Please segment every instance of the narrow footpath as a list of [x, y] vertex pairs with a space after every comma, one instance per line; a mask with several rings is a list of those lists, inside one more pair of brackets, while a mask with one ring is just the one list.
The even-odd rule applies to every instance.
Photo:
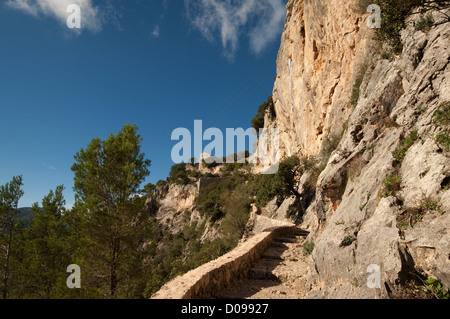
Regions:
[[270, 248], [265, 251], [261, 258], [250, 271], [247, 279], [242, 280], [221, 292], [216, 299], [301, 299], [305, 297], [306, 293], [306, 278], [308, 266], [303, 251], [303, 243], [308, 233], [298, 228], [295, 234], [277, 238], [272, 244]]

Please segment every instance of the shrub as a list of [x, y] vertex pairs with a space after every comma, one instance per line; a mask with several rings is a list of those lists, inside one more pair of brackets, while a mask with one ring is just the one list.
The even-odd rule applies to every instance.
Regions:
[[239, 172], [234, 172], [230, 178], [222, 180], [218, 184], [209, 186], [201, 190], [195, 201], [197, 208], [202, 215], [208, 216], [213, 224], [218, 221], [223, 219], [224, 228], [228, 228], [224, 231], [234, 236], [242, 236], [244, 227], [248, 220], [250, 208], [258, 184], [257, 180], [257, 176], [243, 174]]
[[355, 82], [353, 86], [350, 102], [351, 106], [356, 106], [359, 100], [360, 94], [360, 89], [364, 79], [364, 77], [366, 73], [370, 66], [370, 64], [368, 63], [364, 63], [360, 68], [356, 77]]
[[185, 185], [189, 184], [190, 180], [187, 173], [186, 168], [186, 164], [182, 163], [181, 164], [177, 164], [172, 167], [169, 176], [169, 181], [176, 184], [181, 185]]
[[147, 195], [151, 195], [156, 190], [157, 186], [151, 183], [149, 183], [145, 185], [144, 188], [142, 192]]
[[343, 132], [339, 134], [334, 134], [330, 136], [325, 138], [322, 144], [322, 146], [319, 157], [320, 161], [326, 166], [327, 163], [331, 155], [337, 148], [342, 139], [343, 135], [344, 132]]
[[395, 159], [394, 166], [397, 167], [401, 166], [402, 163], [406, 155], [406, 154], [410, 148], [418, 139], [418, 131], [414, 131], [410, 133], [410, 134], [403, 142], [400, 148], [393, 152], [393, 155]]
[[295, 168], [299, 166], [300, 162], [299, 158], [297, 156], [293, 156], [288, 158], [280, 163], [279, 169], [276, 174], [270, 175], [263, 175], [261, 178], [260, 184], [257, 190], [256, 196], [257, 198], [256, 202], [259, 207], [263, 206], [275, 197], [278, 197], [278, 201], [288, 196], [297, 194], [295, 188], [295, 176], [296, 172]]
[[445, 126], [450, 125], [450, 103], [444, 103], [437, 109], [433, 116], [434, 123], [441, 126]]
[[221, 206], [221, 196], [223, 191], [223, 184], [219, 184], [221, 185], [215, 186], [207, 187], [201, 191], [195, 200], [195, 202], [199, 211], [202, 216], [206, 215], [206, 216], [210, 217], [211, 223], [214, 223], [219, 220], [224, 216], [224, 213]]
[[423, 194], [421, 199], [419, 203], [414, 207], [410, 207], [404, 210], [397, 218], [397, 227], [402, 231], [406, 231], [409, 227], [413, 227], [422, 220], [426, 213], [431, 211], [436, 212], [442, 214], [446, 213], [442, 209], [440, 203], [440, 198], [436, 199], [430, 196]]
[[167, 181], [163, 180], [159, 180], [156, 184], [157, 187], [163, 187], [167, 185]]
[[[415, 9], [420, 8], [420, 12], [423, 14], [431, 10], [436, 9], [441, 10], [450, 7], [450, 1], [420, 0], [374, 0], [369, 2], [379, 5], [381, 9], [381, 28], [377, 29], [376, 28], [375, 39], [383, 43], [389, 44], [392, 48], [394, 53], [397, 54], [401, 53], [403, 47], [400, 34], [401, 30], [407, 26], [406, 19], [413, 13]], [[358, 11], [362, 11], [362, 8], [368, 4], [368, 0], [359, 0], [358, 7]], [[419, 26], [431, 27], [431, 19], [426, 19], [423, 24], [419, 22]]]
[[423, 282], [425, 286], [424, 287], [437, 299], [445, 299], [445, 300], [449, 299], [449, 292], [444, 290], [441, 283], [435, 279], [433, 278], [429, 278]]
[[267, 101], [260, 105], [260, 106], [257, 113], [251, 122], [252, 127], [253, 127], [258, 133], [260, 129], [264, 128], [264, 121], [266, 112], [269, 111], [273, 119], [274, 118], [276, 117], [275, 109], [273, 101], [272, 96], [269, 96], [267, 100]]
[[346, 236], [342, 241], [340, 245], [340, 247], [345, 247], [349, 246], [354, 242], [356, 241], [356, 238], [352, 236]]
[[330, 136], [325, 138], [322, 144], [322, 147], [318, 157], [307, 158], [303, 158], [301, 163], [302, 171], [304, 172], [308, 171], [311, 173], [310, 177], [308, 181], [308, 187], [312, 190], [316, 188], [318, 180], [320, 175], [325, 169], [328, 163], [330, 157], [332, 153], [336, 150], [340, 143], [347, 127], [344, 124], [343, 131], [339, 134], [333, 134]]
[[401, 183], [402, 181], [400, 177], [396, 175], [394, 175], [386, 178], [386, 179], [383, 183], [383, 185], [379, 196], [382, 198], [393, 196], [396, 196], [397, 192], [400, 191], [401, 187]]
[[438, 145], [444, 148], [448, 151], [450, 151], [450, 134], [447, 130], [447, 132], [443, 133], [437, 135], [435, 140]]
[[199, 178], [203, 175], [199, 172], [197, 171], [192, 171], [189, 173], [189, 177], [194, 178]]
[[450, 151], [450, 103], [446, 103], [441, 105], [438, 109], [433, 116], [434, 122], [437, 125], [444, 128], [443, 132], [437, 135], [435, 139], [436, 144], [444, 148], [448, 151]]
[[315, 244], [312, 242], [306, 241], [303, 245], [303, 252], [305, 255], [309, 255], [312, 254], [313, 251], [315, 247]]
[[425, 198], [421, 205], [421, 207], [422, 209], [428, 211], [434, 211], [438, 210], [439, 206], [440, 199], [439, 201], [437, 198], [437, 200], [429, 198]]
[[431, 13], [430, 13], [426, 15], [421, 15], [420, 19], [415, 25], [415, 29], [418, 31], [428, 31], [431, 29], [435, 22], [433, 17]]
[[254, 191], [251, 183], [240, 182], [231, 192], [222, 194], [222, 205], [225, 216], [223, 219], [221, 224], [222, 232], [225, 236], [233, 245], [237, 244], [244, 233], [249, 217], [252, 201], [253, 203], [253, 196]]

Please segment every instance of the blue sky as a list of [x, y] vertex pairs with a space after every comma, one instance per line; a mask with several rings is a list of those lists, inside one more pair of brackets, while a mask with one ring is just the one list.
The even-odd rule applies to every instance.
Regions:
[[[152, 162], [151, 173], [146, 182], [154, 182], [167, 177], [172, 165], [171, 152], [176, 142], [170, 140], [172, 131], [181, 126], [193, 130], [195, 120], [203, 120], [203, 128], [247, 128], [259, 105], [271, 94], [276, 73], [276, 60], [285, 14], [286, 0], [164, 0], [158, 1], [128, 0], [1, 0], [0, 8], [0, 185], [6, 184], [15, 175], [23, 174], [25, 194], [19, 206], [30, 206], [41, 199], [58, 185], [65, 184], [65, 195], [68, 206], [74, 203], [72, 166], [76, 152], [85, 147], [94, 137], [106, 138], [112, 133], [117, 133], [125, 123], [136, 123], [143, 139], [142, 150]], [[80, 4], [82, 29], [69, 29], [65, 23], [69, 14], [64, 9], [71, 3]]]

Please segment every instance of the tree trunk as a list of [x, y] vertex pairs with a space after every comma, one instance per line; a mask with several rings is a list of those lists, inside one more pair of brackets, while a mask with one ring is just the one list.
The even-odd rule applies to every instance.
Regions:
[[13, 232], [13, 225], [14, 224], [10, 223], [9, 228], [9, 235], [8, 242], [6, 250], [6, 254], [5, 269], [3, 280], [4, 287], [3, 288], [3, 299], [7, 299], [8, 295], [8, 289], [9, 269], [9, 261], [11, 253], [12, 236]]
[[110, 297], [113, 299], [116, 295], [117, 291], [118, 277], [117, 271], [118, 273], [118, 255], [119, 251], [120, 239], [116, 238], [113, 239], [112, 248], [112, 259], [110, 275]]

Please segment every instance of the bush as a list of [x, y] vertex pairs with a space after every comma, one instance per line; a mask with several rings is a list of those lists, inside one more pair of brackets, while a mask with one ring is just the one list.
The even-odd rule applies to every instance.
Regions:
[[384, 198], [392, 196], [396, 196], [397, 192], [400, 191], [402, 181], [400, 177], [396, 175], [394, 175], [386, 178], [386, 179], [383, 183], [383, 184], [379, 197]]
[[291, 195], [297, 195], [295, 188], [295, 176], [296, 172], [295, 168], [300, 165], [300, 161], [297, 156], [293, 156], [281, 162], [279, 166], [279, 169], [276, 174], [270, 175], [263, 175], [261, 178], [260, 184], [257, 190], [256, 197], [257, 197], [256, 202], [259, 207], [266, 205], [271, 200], [277, 196], [279, 201]]
[[438, 109], [433, 116], [434, 123], [444, 129], [442, 133], [438, 134], [435, 139], [436, 143], [440, 146], [444, 148], [448, 151], [450, 151], [450, 103], [446, 103], [441, 105]]
[[189, 184], [190, 180], [187, 173], [186, 168], [186, 164], [182, 163], [181, 164], [177, 164], [172, 167], [169, 176], [169, 181], [176, 184], [181, 185], [185, 185]]
[[402, 163], [406, 155], [406, 154], [410, 148], [418, 139], [418, 131], [414, 131], [410, 133], [410, 134], [403, 142], [400, 148], [399, 148], [395, 151], [392, 153], [395, 159], [394, 166], [397, 167], [401, 166]]
[[321, 150], [318, 157], [303, 158], [301, 162], [301, 168], [303, 173], [309, 171], [311, 174], [307, 184], [311, 191], [315, 189], [320, 175], [324, 171], [333, 152], [336, 150], [340, 143], [347, 128], [347, 124], [344, 124], [342, 132], [339, 134], [334, 134], [324, 139]]
[[303, 245], [303, 252], [305, 255], [309, 255], [312, 254], [313, 251], [315, 247], [315, 244], [312, 242], [306, 241]]
[[436, 212], [442, 215], [445, 213], [440, 204], [440, 198], [437, 199], [423, 193], [419, 203], [414, 207], [409, 207], [403, 210], [401, 214], [397, 218], [397, 227], [402, 231], [406, 231], [410, 227], [414, 227], [418, 223], [422, 221], [427, 212]]
[[340, 143], [342, 139], [344, 131], [340, 134], [334, 134], [328, 137], [326, 137], [322, 144], [322, 147], [320, 153], [319, 158], [322, 164], [326, 166], [327, 163], [333, 152], [336, 150]]
[[441, 126], [446, 126], [450, 125], [450, 103], [443, 103], [437, 110], [433, 116], [434, 123]]
[[[441, 10], [450, 7], [450, 1], [420, 0], [374, 0], [369, 2], [371, 3], [379, 5], [381, 9], [381, 28], [376, 29], [375, 39], [383, 43], [389, 44], [392, 48], [394, 53], [398, 54], [402, 52], [403, 47], [400, 34], [401, 30], [407, 26], [406, 19], [413, 13], [415, 9], [420, 8], [420, 12], [423, 14], [431, 10], [436, 9]], [[358, 11], [362, 11], [363, 7], [368, 5], [368, 0], [359, 0]], [[432, 26], [430, 19], [426, 19], [423, 24], [419, 22], [419, 26], [428, 27]]]
[[210, 217], [211, 224], [219, 220], [224, 216], [224, 213], [221, 206], [221, 196], [224, 191], [223, 183], [219, 185], [215, 186], [207, 187], [201, 191], [195, 200], [196, 205], [197, 203], [197, 208], [202, 216], [206, 215], [206, 216]]
[[156, 185], [158, 188], [161, 187], [165, 187], [167, 185], [167, 181], [163, 180], [159, 180], [156, 184]]
[[435, 22], [433, 17], [431, 13], [430, 14], [421, 16], [419, 21], [417, 23], [416, 21], [415, 27], [416, 31], [423, 31], [425, 32], [430, 30], [434, 24]]
[[423, 282], [427, 291], [431, 293], [436, 299], [440, 299], [447, 300], [449, 299], [449, 292], [444, 290], [441, 283], [435, 279], [433, 278], [429, 278]]
[[267, 101], [260, 105], [260, 106], [257, 113], [251, 122], [252, 127], [253, 127], [258, 133], [260, 129], [264, 128], [264, 121], [266, 112], [269, 111], [272, 117], [275, 118], [276, 116], [275, 109], [273, 101], [272, 96], [269, 96], [267, 100]]
[[149, 183], [145, 185], [144, 188], [142, 192], [147, 195], [151, 195], [156, 190], [157, 186], [151, 183]]
[[192, 171], [189, 173], [189, 177], [191, 178], [195, 178], [197, 179], [201, 177], [203, 175], [200, 172], [196, 171]]
[[437, 135], [435, 140], [438, 145], [444, 148], [448, 151], [450, 151], [450, 132], [448, 131], [445, 132]]
[[356, 238], [352, 236], [346, 236], [342, 241], [340, 245], [340, 247], [345, 247], [349, 246], [354, 242], [356, 241]]
[[370, 66], [369, 63], [365, 63], [365, 64], [361, 66], [356, 77], [355, 82], [353, 86], [351, 97], [350, 99], [350, 103], [352, 106], [356, 106], [359, 100], [360, 94], [360, 89], [364, 79], [364, 77], [366, 73]]
[[[225, 218], [223, 222], [226, 226], [229, 220], [233, 226], [228, 228], [226, 232], [235, 236], [242, 236], [244, 227], [248, 220], [249, 216], [250, 206], [253, 201], [253, 197], [255, 193], [259, 178], [258, 176], [246, 175], [239, 172], [234, 172], [231, 177], [220, 181], [218, 185], [212, 185], [201, 190], [195, 201], [197, 208], [202, 215], [208, 216], [213, 224]], [[231, 227], [233, 231], [228, 231]]]
[[250, 216], [251, 205], [253, 201], [254, 188], [255, 184], [251, 182], [247, 183], [243, 181], [237, 184], [231, 192], [222, 194], [222, 199], [223, 210], [225, 214], [221, 224], [222, 232], [230, 242], [230, 244], [236, 245], [243, 235]]

